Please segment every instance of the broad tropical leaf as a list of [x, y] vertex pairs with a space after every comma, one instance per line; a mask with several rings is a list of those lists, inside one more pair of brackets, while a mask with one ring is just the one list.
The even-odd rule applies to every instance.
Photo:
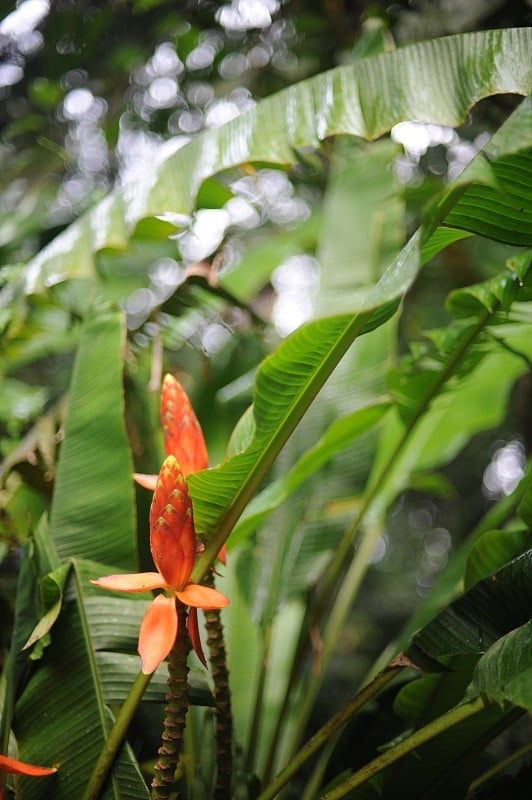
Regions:
[[133, 468], [123, 420], [124, 396], [122, 378], [125, 326], [120, 312], [96, 305], [88, 316], [78, 351], [70, 388], [64, 440], [61, 450], [50, 517], [51, 536], [60, 558], [78, 556], [130, 569], [136, 569], [136, 526], [132, 474]]
[[183, 148], [179, 139], [162, 144], [156, 161], [140, 180], [126, 187], [122, 193], [112, 194], [56, 238], [33, 261], [28, 273], [27, 292], [37, 291], [48, 282], [80, 274], [95, 276], [94, 253], [103, 248], [125, 248], [131, 233], [141, 219], [171, 213], [190, 213], [201, 184], [212, 175], [231, 167], [253, 161], [292, 164], [299, 149], [320, 144], [325, 138], [341, 133], [348, 133], [368, 139], [378, 138], [399, 122], [412, 119], [456, 127], [475, 103], [489, 95], [508, 92], [526, 95], [532, 88], [532, 78], [529, 28], [520, 28], [458, 35], [421, 43], [343, 66], [302, 82], [274, 95], [225, 125], [206, 131]]
[[[102, 626], [107, 625], [107, 636], [112, 636], [111, 631], [122, 631], [122, 642], [114, 636], [113, 647], [124, 645], [124, 631], [134, 624], [137, 633], [141, 614], [132, 614], [132, 609], [143, 610], [142, 598], [129, 598], [114, 609], [114, 615], [109, 618], [104, 599], [96, 597], [97, 591], [88, 581], [88, 575], [99, 565], [74, 564], [61, 613], [52, 630], [52, 643], [45, 651], [37, 669], [30, 677], [16, 704], [13, 726], [18, 742], [21, 759], [33, 763], [59, 763], [60, 769], [52, 782], [46, 784], [46, 790], [62, 800], [79, 800], [81, 787], [86, 784], [112, 721], [99, 677], [96, 654], [99, 639], [91, 637], [91, 613], [97, 616]], [[150, 796], [129, 747], [123, 746], [113, 776], [108, 782], [101, 798], [140, 800]], [[29, 779], [20, 779], [19, 794], [21, 800], [42, 798], [43, 785]]]
[[442, 657], [469, 653], [479, 655], [486, 652], [495, 642], [515, 628], [528, 622], [532, 614], [532, 549], [528, 551], [478, 583], [453, 603], [418, 633], [414, 637], [407, 653], [414, 662], [423, 665], [425, 656], [436, 660]]
[[475, 669], [472, 680], [467, 693], [468, 698], [483, 692], [499, 703], [508, 701], [528, 709], [532, 709], [532, 621], [530, 620], [522, 626], [510, 632], [495, 642], [492, 646], [480, 659]]

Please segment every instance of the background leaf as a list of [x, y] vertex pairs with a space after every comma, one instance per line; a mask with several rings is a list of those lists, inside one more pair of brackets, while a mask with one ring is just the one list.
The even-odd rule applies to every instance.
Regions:
[[122, 194], [111, 195], [49, 244], [32, 262], [26, 291], [35, 292], [55, 275], [78, 273], [94, 274], [93, 253], [105, 247], [123, 246], [127, 235], [142, 219], [168, 213], [190, 213], [200, 186], [209, 177], [231, 167], [253, 161], [292, 164], [298, 150], [304, 147], [316, 147], [326, 138], [343, 132], [370, 139], [376, 139], [401, 121], [413, 119], [456, 127], [472, 106], [484, 97], [497, 93], [512, 92], [526, 95], [532, 88], [530, 38], [525, 27], [510, 30], [485, 31], [424, 42], [334, 69], [277, 93], [228, 123], [205, 131], [184, 147], [177, 149], [177, 142], [170, 140], [162, 145], [150, 172], [125, 188]]
[[133, 468], [123, 420], [124, 396], [122, 381], [123, 351], [125, 344], [125, 329], [122, 315], [118, 312], [96, 305], [86, 320], [71, 381], [64, 439], [59, 460], [50, 518], [51, 535], [59, 556], [63, 558], [78, 556], [134, 570], [137, 564], [136, 547], [136, 528], [132, 474]]
[[532, 583], [530, 579], [532, 567], [532, 551], [529, 550], [477, 584], [447, 608], [415, 636], [406, 654], [415, 662], [421, 665], [424, 654], [431, 658], [468, 653], [483, 653], [505, 634], [528, 621], [532, 613]]
[[511, 702], [530, 710], [532, 706], [532, 620], [498, 639], [480, 659], [477, 665], [467, 693], [468, 697], [482, 693], [486, 694], [499, 703]]
[[[33, 763], [60, 763], [60, 768], [57, 774], [45, 784], [31, 779], [21, 779], [18, 791], [21, 800], [42, 798], [44, 791], [52, 791], [55, 797], [79, 799], [80, 787], [85, 785], [101, 748], [112, 718], [106, 706], [98, 676], [93, 643], [90, 636], [87, 598], [97, 594], [75, 564], [62, 610], [52, 632], [52, 644], [45, 651], [38, 669], [31, 675], [23, 692], [17, 701], [13, 726], [18, 742], [21, 759]], [[113, 774], [102, 794], [102, 798], [148, 798], [149, 794], [135, 759], [127, 746], [123, 746]], [[121, 604], [126, 617], [132, 605]]]

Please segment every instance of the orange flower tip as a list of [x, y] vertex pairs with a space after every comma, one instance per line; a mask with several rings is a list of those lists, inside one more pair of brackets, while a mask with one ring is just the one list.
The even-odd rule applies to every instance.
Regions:
[[100, 588], [112, 591], [120, 591], [134, 593], [141, 593], [165, 587], [167, 582], [159, 572], [151, 572], [147, 573], [120, 574], [105, 576], [97, 579], [93, 579], [89, 582]]
[[230, 602], [227, 597], [217, 590], [197, 584], [190, 583], [185, 586], [183, 590], [174, 592], [178, 599], [184, 604], [189, 606], [206, 610], [216, 609], [220, 609], [227, 606]]
[[6, 772], [12, 774], [25, 775], [37, 777], [49, 775], [55, 773], [57, 770], [59, 765], [57, 764], [52, 767], [45, 767], [37, 766], [8, 757], [0, 755], [0, 771]]
[[151, 491], [155, 491], [158, 476], [149, 474], [137, 473], [133, 473], [133, 478], [136, 483], [142, 487], [147, 489]]

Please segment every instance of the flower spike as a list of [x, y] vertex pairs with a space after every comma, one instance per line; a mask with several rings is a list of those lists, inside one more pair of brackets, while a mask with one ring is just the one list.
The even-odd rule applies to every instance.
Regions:
[[160, 413], [163, 432], [165, 451], [167, 455], [174, 455], [179, 463], [184, 476], [208, 468], [208, 456], [205, 440], [200, 426], [189, 399], [179, 381], [172, 374], [166, 374], [163, 381]]
[[230, 602], [222, 593], [210, 587], [194, 584], [189, 580], [196, 554], [196, 540], [193, 523], [192, 508], [185, 480], [177, 460], [172, 454], [165, 459], [160, 471], [150, 510], [150, 548], [157, 572], [109, 575], [90, 582], [103, 589], [131, 592], [140, 592], [156, 589], [164, 589], [167, 595], [158, 595], [150, 605], [141, 624], [138, 647], [144, 674], [151, 674], [162, 662], [170, 652], [178, 632], [178, 618], [176, 602], [191, 607], [188, 629], [192, 644], [201, 661], [205, 663], [197, 626], [197, 608], [209, 609], [222, 608]]
[[[160, 409], [160, 416], [166, 455], [174, 455], [180, 465], [181, 471], [185, 478], [190, 474], [208, 468], [208, 457], [206, 443], [199, 423], [186, 393], [177, 379], [172, 374], [166, 374], [162, 385]], [[134, 473], [133, 477], [136, 483], [151, 491], [155, 491], [157, 483], [157, 476], [143, 473]]]

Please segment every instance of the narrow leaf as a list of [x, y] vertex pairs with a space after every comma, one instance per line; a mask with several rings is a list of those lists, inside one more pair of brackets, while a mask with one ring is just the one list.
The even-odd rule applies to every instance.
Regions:
[[51, 535], [60, 558], [77, 556], [131, 569], [136, 567], [136, 526], [134, 513], [133, 470], [123, 419], [124, 397], [122, 381], [123, 351], [125, 340], [125, 327], [121, 313], [96, 306], [89, 313], [81, 340], [71, 381], [64, 439], [61, 450], [50, 517]]

